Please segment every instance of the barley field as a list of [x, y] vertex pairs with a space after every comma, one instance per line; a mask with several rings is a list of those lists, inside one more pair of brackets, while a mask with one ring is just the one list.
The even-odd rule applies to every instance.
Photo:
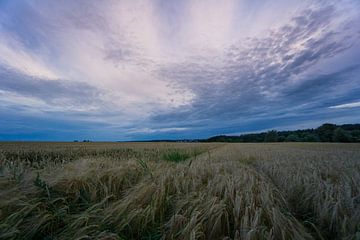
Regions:
[[360, 239], [360, 144], [312, 143], [259, 143], [253, 144], [203, 143], [18, 143], [2, 142], [0, 148], [0, 239], [192, 239]]

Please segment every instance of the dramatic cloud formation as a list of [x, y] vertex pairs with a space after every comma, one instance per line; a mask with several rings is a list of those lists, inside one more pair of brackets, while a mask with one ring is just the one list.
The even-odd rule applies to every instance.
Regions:
[[129, 140], [207, 137], [216, 134], [230, 134], [275, 128], [279, 129], [313, 127], [324, 122], [345, 123], [360, 122], [360, 2], [355, 0], [325, 1], [287, 1], [187, 0], [91, 1], [3, 0], [0, 4], [0, 139], [67, 140], [88, 138], [96, 140]]

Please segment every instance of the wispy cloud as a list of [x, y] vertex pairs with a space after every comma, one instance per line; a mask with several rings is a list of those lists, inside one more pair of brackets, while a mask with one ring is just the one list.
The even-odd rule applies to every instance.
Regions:
[[329, 107], [329, 108], [336, 109], [352, 108], [360, 107], [360, 101], [358, 102], [349, 103], [337, 105]]
[[0, 39], [0, 64], [8, 69], [12, 69], [28, 76], [35, 77], [52, 80], [59, 78], [55, 72], [51, 68], [47, 66], [45, 62], [37, 56], [33, 54], [20, 43], [17, 39], [12, 37], [9, 35]]
[[130, 129], [129, 128], [128, 133], [133, 134], [142, 134], [159, 133], [177, 132], [185, 131], [189, 129], [187, 128], [179, 128], [181, 127], [175, 128], [176, 127], [172, 128], [161, 128], [157, 129], [149, 128], [140, 128]]

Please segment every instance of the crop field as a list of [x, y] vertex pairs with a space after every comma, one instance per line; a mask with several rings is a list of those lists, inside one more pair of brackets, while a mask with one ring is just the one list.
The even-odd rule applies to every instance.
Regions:
[[0, 239], [209, 239], [360, 239], [360, 144], [309, 143], [139, 143], [18, 143], [2, 142], [0, 146]]

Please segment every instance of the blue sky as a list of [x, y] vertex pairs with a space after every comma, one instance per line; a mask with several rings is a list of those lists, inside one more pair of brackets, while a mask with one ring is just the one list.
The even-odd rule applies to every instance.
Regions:
[[235, 134], [273, 129], [291, 129], [316, 127], [325, 122], [340, 123], [360, 123], [360, 1], [354, 0], [322, 1], [274, 0], [208, 0], [158, 0], [98, 1], [88, 0], [66, 1], [30, 0], [0, 0], [0, 140], [129, 140], [202, 138], [220, 134]]

